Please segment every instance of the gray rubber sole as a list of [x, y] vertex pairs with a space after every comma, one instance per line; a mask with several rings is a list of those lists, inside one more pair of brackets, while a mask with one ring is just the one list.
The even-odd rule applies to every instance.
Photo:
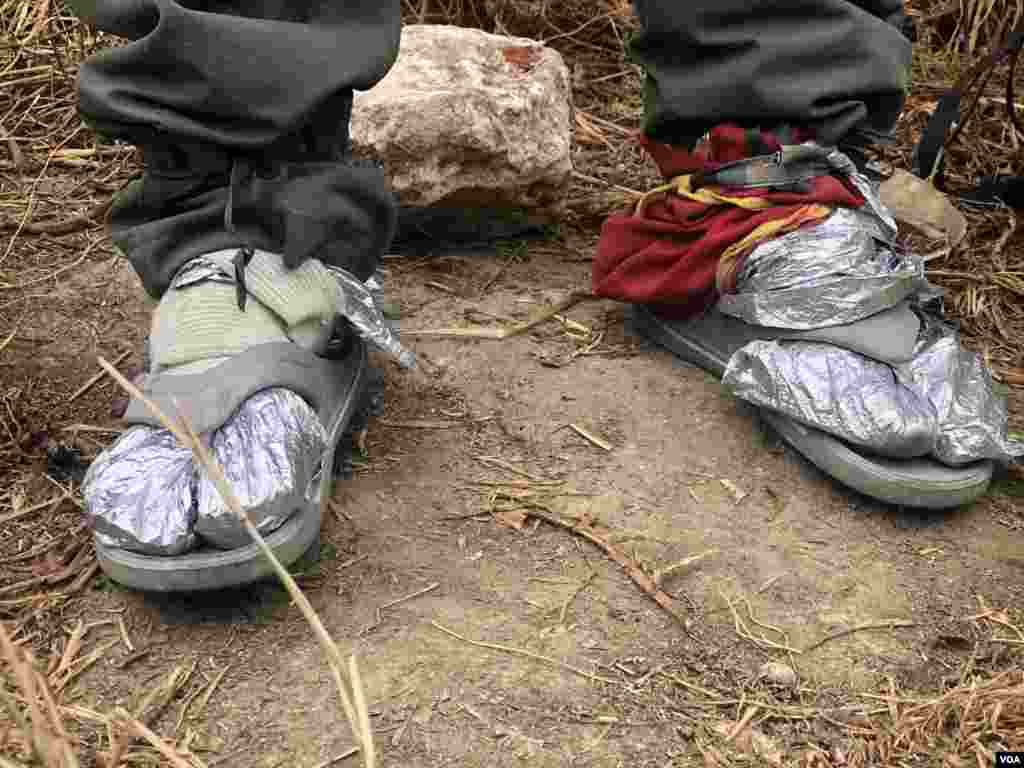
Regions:
[[[115, 582], [131, 588], [151, 592], [193, 592], [225, 589], [258, 582], [275, 576], [271, 564], [255, 544], [228, 551], [206, 548], [174, 557], [154, 557], [106, 546], [94, 539], [98, 562], [104, 573]], [[328, 427], [329, 446], [322, 465], [319, 492], [319, 504], [311, 504], [293, 514], [285, 524], [264, 538], [280, 562], [288, 568], [316, 548], [326, 507], [333, 494], [338, 450], [352, 421], [366, 397], [369, 368], [365, 344], [357, 339], [345, 361], [345, 372], [352, 380]]]
[[[843, 484], [868, 496], [896, 505], [929, 509], [948, 509], [970, 504], [986, 492], [992, 478], [995, 464], [985, 461], [959, 468], [952, 468], [927, 458], [907, 460], [891, 460], [859, 452], [840, 440], [822, 431], [807, 427], [783, 415], [762, 409], [759, 414], [783, 439], [820, 469]], [[701, 368], [721, 379], [732, 353], [749, 340], [739, 322], [712, 309], [706, 315], [686, 323], [662, 320], [645, 307], [635, 305], [632, 309], [631, 326], [636, 333], [651, 340], [680, 358]]]

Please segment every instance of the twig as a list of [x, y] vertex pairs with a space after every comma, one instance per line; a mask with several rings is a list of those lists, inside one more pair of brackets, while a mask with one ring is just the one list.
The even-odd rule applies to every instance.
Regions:
[[226, 675], [230, 668], [230, 664], [218, 671], [218, 672], [211, 681], [202, 694], [199, 700], [199, 704], [194, 716], [199, 716], [205, 709], [208, 704], [211, 697]]
[[458, 295], [458, 291], [455, 290], [436, 281], [428, 281], [423, 284], [427, 287], [431, 287], [446, 293], [453, 295]]
[[[721, 596], [726, 603], [734, 619], [734, 631], [741, 637], [753, 643], [763, 651], [765, 646], [777, 650], [779, 650], [798, 655], [801, 651], [786, 645], [778, 643], [762, 636], [760, 637], [754, 635], [746, 626], [735, 607], [733, 603], [728, 596], [720, 592]], [[753, 615], [748, 601], [747, 608], [753, 620]], [[772, 627], [766, 627], [778, 632], [780, 631]]]
[[415, 419], [411, 420], [399, 421], [384, 419], [379, 419], [376, 423], [380, 426], [405, 429], [445, 429], [460, 426], [462, 422], [454, 421], [432, 420], [421, 420]]
[[24, 156], [17, 142], [9, 135], [1, 123], [0, 126], [0, 138], [5, 141], [9, 149], [14, 170], [20, 172], [24, 164]]
[[369, 555], [368, 553], [364, 553], [364, 554], [354, 557], [342, 563], [338, 566], [339, 570], [344, 569], [363, 561], [364, 560], [368, 559]]
[[503, 262], [480, 290], [478, 295], [483, 296], [490, 288], [505, 272], [517, 256], [515, 250], [512, 250]]
[[599, 437], [590, 431], [578, 424], [574, 423], [569, 423], [568, 427], [589, 442], [598, 447], [608, 452], [612, 451], [613, 447], [609, 442]]
[[372, 768], [377, 762], [367, 713], [360, 710], [360, 700], [366, 707], [362, 695], [354, 690], [357, 683], [351, 676], [357, 665], [353, 656], [349, 663], [349, 681], [344, 680], [344, 664], [341, 653], [307, 598], [287, 569], [283, 566], [244, 510], [219, 466], [186, 420], [179, 413], [179, 421], [172, 420], [107, 361], [100, 357], [99, 362], [126, 392], [142, 401], [154, 416], [184, 445], [191, 449], [198, 463], [202, 465], [228, 507], [236, 514], [257, 546], [270, 563], [292, 599], [311, 627], [330, 666], [344, 711], [354, 735], [361, 744], [365, 766]]
[[695, 555], [690, 556], [655, 571], [652, 578], [655, 584], [660, 586], [664, 579], [687, 567], [719, 552], [715, 548]]
[[362, 635], [373, 630], [383, 622], [383, 618], [382, 611], [428, 593], [440, 586], [440, 582], [434, 582], [426, 587], [408, 595], [391, 601], [378, 607], [376, 611], [376, 621], [371, 625], [362, 631]]
[[66, 491], [63, 495], [15, 512], [0, 517], [0, 526], [43, 509], [52, 505], [55, 505], [70, 497]]
[[83, 214], [59, 221], [34, 223], [26, 221], [22, 226], [17, 222], [6, 220], [0, 220], [0, 231], [10, 231], [17, 230], [24, 234], [59, 236], [70, 234], [85, 229], [102, 222], [113, 203], [111, 198], [94, 206]]
[[991, 253], [1000, 270], [1006, 271], [1006, 259], [1003, 250], [1010, 238], [1016, 233], [1018, 226], [1017, 219], [1013, 212], [1013, 208], [1006, 208], [1009, 219], [1009, 224], [1006, 229], [992, 247]]
[[24, 283], [19, 283], [12, 285], [0, 285], [0, 289], [18, 289], [23, 290], [48, 281], [53, 279], [65, 272], [75, 268], [84, 261], [95, 247], [104, 239], [100, 238], [90, 243], [84, 250], [81, 256], [73, 262], [43, 277]]
[[[589, 119], [603, 126], [616, 131], [626, 136], [632, 136], [636, 131], [628, 129], [621, 126], [616, 123], [609, 121], [592, 114], [588, 114]], [[629, 70], [594, 80], [589, 81], [588, 85], [597, 82], [626, 74], [633, 70]]]
[[81, 648], [82, 640], [87, 630], [83, 621], [79, 620], [68, 639], [67, 643], [56, 668], [53, 673], [53, 678], [59, 678], [69, 671]]
[[[86, 392], [107, 375], [106, 370], [102, 370], [93, 376], [67, 399], [69, 403], [75, 400]], [[131, 353], [130, 349], [121, 353], [111, 364], [117, 366], [127, 358]]]
[[561, 518], [547, 507], [535, 501], [523, 500], [523, 504], [528, 508], [528, 514], [556, 526], [569, 530], [597, 546], [624, 570], [631, 579], [643, 592], [681, 624], [685, 631], [689, 632], [688, 623], [672, 597], [660, 589], [651, 577], [645, 573], [639, 564], [614, 545], [585, 519], [570, 522]]
[[[12, 695], [8, 693], [5, 686], [0, 686], [0, 704], [2, 704], [13, 721], [17, 729], [24, 737], [26, 744], [37, 760], [42, 760], [41, 756], [38, 754], [35, 742], [31, 737], [31, 732], [22, 712], [16, 701]], [[4, 631], [2, 626], [0, 626], [0, 632]], [[21, 768], [19, 765], [15, 768]]]
[[597, 572], [591, 571], [586, 580], [575, 589], [571, 595], [566, 599], [561, 608], [559, 618], [559, 625], [564, 626], [566, 619], [568, 610], [570, 606], [575, 600], [590, 584], [597, 576]]
[[17, 327], [11, 331], [7, 337], [0, 343], [0, 351], [3, 351], [8, 345], [15, 337], [18, 331]]
[[499, 467], [535, 483], [544, 483], [546, 482], [524, 470], [517, 467], [510, 463], [496, 457], [488, 456], [477, 456], [477, 460], [483, 463]]
[[[5, 628], [0, 624], [0, 651], [12, 670], [16, 687], [26, 705], [27, 716], [21, 712], [12, 696], [6, 691], [4, 686], [0, 686], [0, 700], [9, 711], [13, 720], [18, 725], [31, 753], [44, 765], [53, 765], [56, 759], [63, 768], [78, 768], [78, 762], [71, 747], [47, 682], [34, 668], [30, 657], [12, 642]], [[46, 706], [45, 713], [39, 702], [40, 696]]]
[[803, 649], [802, 653], [807, 653], [818, 648], [826, 643], [861, 631], [875, 629], [890, 629], [916, 626], [915, 622], [903, 620], [887, 620], [889, 621], [863, 623], [850, 628], [833, 633], [822, 638]]
[[[129, 731], [142, 738], [148, 742], [163, 755], [174, 768], [192, 768], [192, 766], [178, 755], [169, 745], [146, 726], [138, 720], [126, 717], [126, 724]], [[128, 713], [123, 710], [119, 710], [125, 717]]]
[[73, 424], [61, 428], [61, 432], [80, 432], [95, 433], [107, 435], [119, 435], [125, 433], [125, 428], [118, 428], [102, 427], [86, 424]]
[[573, 37], [592, 24], [612, 17], [610, 13], [606, 13], [589, 19], [571, 31], [563, 32], [541, 41], [541, 45], [549, 45], [552, 41], [568, 37]]
[[56, 536], [52, 539], [23, 552], [0, 558], [0, 564], [6, 564], [20, 562], [32, 559], [60, 545], [68, 535], [79, 535], [89, 524], [85, 522], [74, 534], [70, 531], [65, 531]]
[[503, 328], [455, 328], [404, 330], [402, 335], [436, 338], [474, 338], [502, 340], [524, 333], [582, 302], [601, 299], [588, 292], [573, 292], [553, 306], [549, 307], [535, 318]]
[[[48, 155], [47, 159], [39, 173], [34, 180], [28, 194], [28, 200], [24, 216], [11, 237], [3, 254], [0, 258], [0, 264], [4, 263], [11, 254], [19, 236], [31, 215], [36, 195], [36, 189], [44, 176], [50, 162], [60, 149], [75, 137], [82, 129], [82, 125], [63, 139]], [[4, 83], [8, 86], [12, 83]]]
[[636, 197], [641, 198], [645, 195], [643, 192], [606, 181], [599, 178], [582, 173], [578, 171], [573, 171], [572, 174], [574, 178], [612, 188]]
[[718, 692], [703, 688], [694, 684], [690, 683], [675, 675], [664, 671], [660, 671], [661, 674], [677, 684], [687, 689], [701, 694], [709, 698], [714, 698], [722, 695]]
[[747, 726], [760, 709], [757, 705], [753, 705], [747, 708], [743, 716], [735, 725], [726, 737], [726, 743], [730, 742], [738, 736], [741, 731]]
[[435, 621], [431, 621], [431, 625], [440, 631], [456, 639], [473, 646], [507, 653], [537, 660], [565, 670], [589, 680], [612, 685], [622, 685], [619, 681], [593, 674], [563, 662], [524, 649], [492, 643], [471, 640], [441, 625]]
[[355, 755], [360, 751], [358, 747], [354, 747], [344, 752], [315, 766], [315, 768], [328, 768], [336, 763]]

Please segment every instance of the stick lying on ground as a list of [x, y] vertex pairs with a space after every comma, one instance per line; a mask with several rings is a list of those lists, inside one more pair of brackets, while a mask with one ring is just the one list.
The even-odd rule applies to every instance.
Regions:
[[602, 549], [607, 555], [623, 569], [640, 589], [681, 624], [685, 631], [689, 634], [689, 622], [672, 597], [662, 590], [651, 576], [644, 572], [640, 565], [612, 543], [585, 518], [574, 521], [565, 520], [547, 507], [537, 502], [527, 500], [523, 500], [528, 515], [573, 532]]
[[568, 296], [546, 310], [535, 318], [502, 328], [457, 328], [410, 330], [402, 330], [403, 335], [410, 336], [441, 338], [480, 338], [502, 340], [519, 335], [541, 324], [572, 307], [585, 301], [595, 300], [600, 298], [588, 292], [572, 292]]
[[331, 669], [347, 719], [355, 737], [361, 748], [365, 767], [375, 768], [375, 754], [369, 716], [355, 657], [349, 657], [347, 681], [345, 671], [346, 666], [339, 649], [323, 625], [315, 610], [293, 578], [280, 562], [249, 518], [232, 490], [221, 469], [184, 417], [179, 414], [179, 422], [173, 421], [104, 359], [100, 358], [99, 363], [124, 390], [144, 403], [148, 410], [186, 447], [191, 449], [196, 460], [207, 472], [225, 503], [240, 519], [250, 536], [271, 564], [293, 600], [313, 630]]

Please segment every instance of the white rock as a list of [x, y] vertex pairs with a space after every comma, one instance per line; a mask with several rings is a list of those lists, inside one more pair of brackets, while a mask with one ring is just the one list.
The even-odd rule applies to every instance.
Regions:
[[355, 93], [351, 132], [354, 154], [382, 162], [401, 204], [408, 207], [445, 206], [501, 206], [556, 209], [561, 205], [571, 172], [571, 96], [569, 72], [559, 53], [532, 40], [494, 35], [479, 30], [438, 25], [410, 25], [403, 28], [399, 57], [388, 75], [370, 91]]

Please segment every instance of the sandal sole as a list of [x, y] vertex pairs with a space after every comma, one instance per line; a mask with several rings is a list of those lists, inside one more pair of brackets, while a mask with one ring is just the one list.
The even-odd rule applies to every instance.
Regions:
[[[759, 416], [777, 431], [782, 438], [817, 467], [844, 485], [873, 498], [895, 505], [936, 510], [960, 507], [974, 502], [988, 489], [995, 468], [993, 462], [982, 461], [959, 468], [948, 467], [928, 458], [893, 460], [861, 454], [833, 436], [819, 430], [807, 427], [786, 416], [763, 409], [758, 409]], [[682, 359], [721, 379], [731, 351], [717, 348], [711, 340], [686, 333], [686, 324], [664, 322], [645, 307], [633, 306], [631, 326], [637, 334], [647, 338]]]

